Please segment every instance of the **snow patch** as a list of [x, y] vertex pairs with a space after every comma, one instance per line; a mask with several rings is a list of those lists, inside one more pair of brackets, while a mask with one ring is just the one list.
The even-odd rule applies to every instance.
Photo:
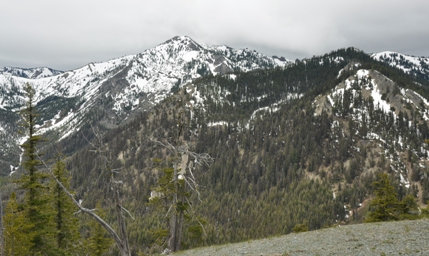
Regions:
[[209, 127], [218, 126], [227, 126], [228, 124], [228, 122], [224, 121], [218, 121], [216, 122], [210, 122], [206, 125]]
[[403, 175], [401, 173], [399, 174], [400, 176], [400, 180], [401, 184], [402, 184], [407, 188], [411, 187], [410, 186], [410, 185], [409, 181], [405, 179]]
[[391, 112], [391, 107], [389, 103], [382, 99], [382, 96], [377, 86], [373, 86], [373, 88], [371, 92], [371, 95], [374, 101], [374, 106], [379, 106], [377, 107], [383, 111], [383, 112], [387, 113]]
[[234, 74], [229, 74], [228, 76], [231, 80], [236, 81], [237, 76]]
[[182, 57], [185, 62], [189, 62], [193, 60], [194, 59], [196, 59], [199, 54], [199, 52], [197, 51], [191, 51], [189, 52], [185, 52]]
[[369, 75], [369, 71], [367, 70], [361, 69], [359, 70], [358, 70], [356, 74], [359, 80], [361, 80], [368, 77]]
[[416, 71], [423, 73], [427, 73], [429, 71], [427, 68], [429, 64], [429, 58], [423, 57], [419, 57], [411, 56], [395, 52], [387, 51], [378, 53], [372, 54], [372, 58], [378, 61], [384, 62], [388, 64], [393, 67], [395, 67], [402, 70], [406, 73], [410, 73]]

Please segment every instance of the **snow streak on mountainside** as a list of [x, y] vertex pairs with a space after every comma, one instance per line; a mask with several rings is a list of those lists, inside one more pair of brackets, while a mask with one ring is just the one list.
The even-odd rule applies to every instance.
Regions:
[[429, 57], [419, 57], [411, 56], [399, 53], [387, 51], [378, 53], [372, 54], [372, 58], [378, 61], [384, 62], [392, 66], [402, 70], [406, 73], [416, 76], [420, 76], [425, 79], [429, 80]]
[[[411, 150], [410, 142], [405, 139], [413, 129], [419, 134], [426, 132], [429, 119], [429, 104], [428, 100], [413, 90], [398, 87], [397, 83], [375, 70], [361, 69], [359, 63], [352, 63], [339, 72], [353, 71], [354, 75], [350, 76], [325, 95], [319, 95], [313, 102], [316, 116], [320, 116], [324, 112], [332, 116], [335, 120], [332, 125], [332, 134], [341, 127], [351, 127], [355, 125], [355, 135], [361, 139], [362, 143], [374, 143], [373, 149], [379, 150], [380, 154], [384, 154], [391, 162], [390, 168], [395, 172], [402, 185], [409, 189], [412, 170], [408, 165], [404, 152], [409, 151], [415, 155], [417, 165], [424, 167], [429, 164], [429, 149], [422, 140], [418, 150]], [[389, 124], [387, 130], [380, 129], [377, 123], [373, 121], [378, 114]], [[371, 171], [371, 167], [369, 166], [365, 169]], [[351, 117], [350, 121], [344, 117]], [[344, 134], [346, 129], [342, 128]]]

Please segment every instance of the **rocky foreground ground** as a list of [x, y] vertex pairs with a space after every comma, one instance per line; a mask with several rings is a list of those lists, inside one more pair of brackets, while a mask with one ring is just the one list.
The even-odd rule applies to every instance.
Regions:
[[210, 255], [276, 255], [280, 256], [311, 255], [407, 255], [429, 255], [429, 219], [424, 219], [420, 220], [392, 222], [374, 223], [341, 226], [314, 231], [287, 235], [245, 242], [201, 248], [179, 252], [174, 255], [178, 256], [191, 255], [197, 256]]

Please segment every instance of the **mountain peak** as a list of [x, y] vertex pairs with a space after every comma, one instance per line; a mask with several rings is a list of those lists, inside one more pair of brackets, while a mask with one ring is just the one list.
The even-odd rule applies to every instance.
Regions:
[[175, 36], [168, 40], [167, 39], [167, 43], [169, 41], [182, 41], [180, 42], [186, 41], [190, 41], [194, 42], [194, 41], [191, 37], [184, 35], [182, 36]]
[[179, 49], [192, 50], [200, 50], [204, 48], [199, 44], [191, 38], [188, 36], [176, 36], [172, 38], [159, 45], [159, 47], [167, 47], [175, 49]]
[[[83, 121], [98, 103], [98, 99], [102, 98], [109, 106], [105, 112], [114, 117], [109, 119], [109, 125], [113, 126], [122, 119], [126, 118], [136, 111], [148, 109], [160, 102], [171, 93], [172, 88], [179, 87], [203, 76], [218, 75], [235, 72], [245, 72], [253, 70], [287, 66], [289, 61], [268, 57], [254, 51], [244, 50], [236, 50], [227, 46], [217, 47], [212, 47], [199, 44], [187, 36], [176, 36], [157, 46], [136, 55], [132, 55], [97, 63], [90, 63], [80, 68], [64, 72], [57, 71], [46, 68], [34, 69], [8, 68], [0, 69], [0, 109], [14, 110], [20, 108], [25, 102], [22, 88], [28, 81], [36, 90], [37, 105], [46, 107], [47, 111], [41, 114], [41, 132], [55, 130], [60, 140], [77, 131], [82, 127]], [[61, 99], [53, 110], [48, 103], [53, 99]], [[69, 108], [78, 102], [78, 107]], [[13, 93], [18, 96], [10, 97]], [[0, 145], [2, 140], [0, 133]]]

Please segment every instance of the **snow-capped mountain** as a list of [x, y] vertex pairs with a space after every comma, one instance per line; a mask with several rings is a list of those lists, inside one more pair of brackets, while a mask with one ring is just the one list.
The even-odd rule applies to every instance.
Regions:
[[0, 74], [9, 75], [13, 76], [18, 77], [33, 79], [43, 78], [57, 75], [63, 73], [63, 71], [56, 70], [49, 68], [46, 67], [30, 68], [8, 67], [2, 67], [4, 68], [0, 69]]
[[171, 39], [151, 49], [146, 50], [139, 54], [126, 56], [99, 63], [91, 63], [78, 69], [62, 72], [46, 68], [27, 69], [11, 68], [3, 68], [0, 74], [0, 110], [3, 116], [11, 116], [0, 121], [0, 133], [8, 134], [8, 145], [20, 139], [16, 132], [11, 132], [14, 126], [7, 124], [12, 120], [17, 121], [17, 112], [25, 102], [23, 87], [26, 83], [30, 83], [36, 91], [36, 102], [40, 115], [38, 126], [41, 134], [49, 131], [54, 133], [56, 138], [63, 139], [76, 132], [84, 125], [90, 123], [97, 125], [103, 123], [104, 128], [112, 128], [137, 111], [152, 107], [170, 94], [172, 90], [203, 76], [214, 75], [236, 72], [245, 72], [257, 69], [284, 67], [292, 62], [282, 58], [268, 57], [254, 51], [246, 49], [237, 50], [226, 46], [208, 46], [200, 44], [185, 35]]
[[388, 64], [393, 67], [403, 70], [405, 73], [420, 77], [424, 79], [429, 80], [429, 57], [417, 57], [389, 51], [383, 51], [385, 52], [375, 53], [371, 55], [372, 58], [378, 61], [384, 62]]
[[[114, 112], [122, 117], [127, 111], [136, 109], [146, 104], [154, 104], [165, 98], [174, 86], [179, 86], [202, 76], [229, 73], [236, 71], [244, 71], [288, 65], [289, 61], [283, 59], [267, 57], [255, 51], [245, 50], [236, 50], [226, 46], [209, 47], [200, 45], [187, 36], [173, 38], [153, 48], [136, 55], [127, 56], [100, 63], [91, 63], [81, 68], [63, 73], [46, 68], [40, 69], [30, 69], [4, 68], [0, 75], [0, 83], [1, 87], [0, 108], [13, 110], [22, 106], [24, 100], [21, 87], [26, 83], [32, 84], [36, 91], [36, 102], [39, 103], [50, 97], [74, 98], [79, 100], [81, 107], [76, 111], [83, 111], [92, 105], [95, 99], [100, 97], [109, 98], [113, 101], [111, 107]], [[12, 97], [11, 92], [16, 92]]]

